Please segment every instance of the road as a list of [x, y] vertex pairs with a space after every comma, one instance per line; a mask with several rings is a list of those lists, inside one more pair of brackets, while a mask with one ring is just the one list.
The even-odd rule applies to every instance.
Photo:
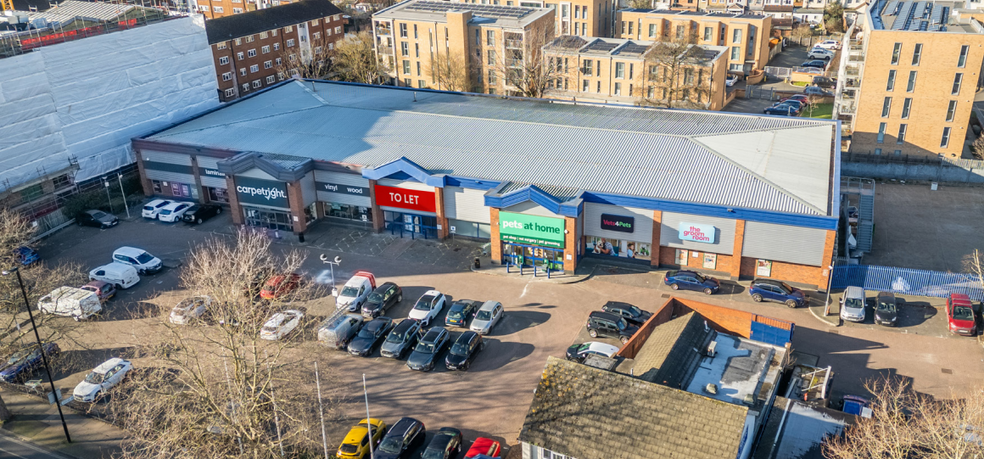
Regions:
[[69, 459], [64, 455], [50, 451], [41, 447], [15, 438], [4, 433], [0, 432], [0, 457], [12, 459]]

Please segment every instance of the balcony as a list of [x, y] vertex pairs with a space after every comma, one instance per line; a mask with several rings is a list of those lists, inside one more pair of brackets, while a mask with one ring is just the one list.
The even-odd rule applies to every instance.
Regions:
[[522, 50], [523, 48], [523, 41], [521, 40], [507, 40], [509, 39], [505, 40], [505, 48], [510, 49], [515, 49]]
[[512, 68], [522, 69], [524, 65], [524, 61], [521, 59], [506, 59], [505, 63], [507, 67]]

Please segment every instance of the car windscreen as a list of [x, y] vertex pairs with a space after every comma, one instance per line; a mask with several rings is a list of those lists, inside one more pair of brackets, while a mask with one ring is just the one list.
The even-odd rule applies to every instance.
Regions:
[[403, 442], [402, 438], [394, 436], [390, 436], [385, 438], [379, 446], [379, 450], [386, 453], [391, 454], [397, 454], [401, 452]]
[[85, 379], [85, 382], [93, 384], [99, 384], [103, 382], [105, 377], [105, 374], [93, 371], [88, 374]]
[[894, 301], [879, 300], [876, 307], [880, 311], [885, 311], [894, 312], [896, 309]]
[[642, 312], [639, 308], [634, 306], [629, 306], [628, 311], [635, 317], [642, 316]]
[[370, 327], [364, 327], [358, 332], [357, 336], [360, 338], [365, 338], [370, 339], [375, 337], [375, 334], [373, 330], [370, 330]]
[[788, 292], [792, 293], [794, 291], [793, 287], [792, 287], [785, 283], [780, 283], [784, 289]]
[[435, 349], [435, 344], [428, 342], [422, 341], [415, 347], [415, 352], [427, 353], [429, 354], [434, 353]]
[[619, 330], [625, 330], [627, 327], [627, 323], [624, 319], [620, 319], [614, 323], [616, 324], [616, 325]]
[[147, 211], [154, 211], [155, 209], [155, 207], [148, 205], [146, 207], [145, 205], [143, 209]]
[[850, 298], [845, 300], [844, 304], [845, 308], [856, 309], [860, 309], [864, 307], [864, 304], [862, 300], [858, 298]]
[[275, 326], [264, 326], [262, 330], [266, 332], [268, 332], [272, 333], [277, 331], [277, 327]]
[[91, 214], [94, 219], [101, 219], [107, 216], [106, 215], [106, 214], [102, 212], [96, 212], [92, 214]]
[[453, 320], [457, 320], [461, 319], [463, 315], [461, 311], [459, 310], [451, 309], [447, 314], [447, 318]]
[[490, 320], [492, 316], [492, 314], [490, 310], [480, 310], [476, 316], [476, 320]]
[[348, 286], [343, 288], [340, 294], [340, 296], [347, 297], [357, 297], [359, 292], [358, 288], [350, 286]]
[[430, 310], [432, 304], [435, 297], [431, 295], [425, 295], [418, 300], [413, 309], [422, 310]]
[[379, 292], [377, 291], [373, 291], [368, 297], [368, 302], [373, 303], [381, 303], [383, 300], [383, 295]]
[[970, 307], [962, 306], [955, 306], [953, 312], [953, 318], [957, 320], [973, 320], [973, 312]]
[[404, 337], [408, 332], [410, 328], [402, 329], [398, 327], [394, 331], [389, 334], [386, 341], [392, 343], [400, 343], [404, 341]]
[[171, 210], [165, 209], [160, 212], [160, 215], [167, 215], [171, 214]]
[[434, 449], [428, 448], [421, 457], [421, 459], [445, 459], [445, 452], [443, 448], [437, 449], [439, 448], [432, 448]]
[[154, 257], [148, 253], [147, 252], [143, 252], [142, 254], [137, 257], [137, 261], [141, 264], [145, 264], [150, 262], [152, 261]]
[[359, 446], [355, 444], [351, 444], [345, 443], [340, 446], [339, 451], [345, 454], [354, 454], [358, 452]]
[[14, 354], [9, 358], [7, 363], [11, 365], [16, 363], [21, 360], [25, 359], [31, 352], [31, 349], [24, 349]]
[[451, 347], [450, 353], [460, 356], [467, 356], [469, 351], [469, 346], [467, 342], [457, 342]]

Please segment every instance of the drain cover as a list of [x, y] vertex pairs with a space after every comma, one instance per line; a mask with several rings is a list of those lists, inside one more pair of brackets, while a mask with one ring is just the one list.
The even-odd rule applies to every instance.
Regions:
[[941, 371], [944, 374], [953, 374], [953, 370], [952, 369], [942, 368]]
[[670, 296], [670, 294], [665, 293], [661, 295], [661, 298], [669, 298]]

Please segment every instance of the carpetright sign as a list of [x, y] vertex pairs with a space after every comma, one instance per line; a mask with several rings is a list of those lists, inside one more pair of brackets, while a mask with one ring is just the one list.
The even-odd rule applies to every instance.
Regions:
[[284, 208], [289, 208], [287, 194], [286, 183], [282, 182], [259, 179], [247, 177], [237, 176], [235, 179], [237, 196], [240, 203], [253, 204]]
[[500, 239], [504, 241], [562, 249], [565, 247], [564, 219], [535, 216], [505, 212], [499, 212]]
[[681, 222], [678, 227], [679, 235], [679, 239], [689, 241], [714, 244], [716, 237], [716, 226], [705, 224], [698, 224]]

